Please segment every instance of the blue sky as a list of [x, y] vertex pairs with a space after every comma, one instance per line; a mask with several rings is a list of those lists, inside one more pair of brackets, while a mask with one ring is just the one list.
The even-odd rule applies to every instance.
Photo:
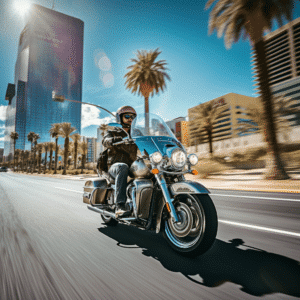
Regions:
[[[250, 57], [251, 48], [248, 40], [233, 44], [231, 50], [226, 50], [223, 38], [218, 39], [216, 34], [208, 36], [208, 27], [209, 11], [204, 10], [206, 1], [186, 0], [108, 0], [103, 1], [91, 0], [55, 1], [55, 10], [80, 19], [84, 22], [83, 93], [82, 101], [100, 105], [114, 112], [122, 105], [133, 105], [139, 113], [144, 111], [144, 99], [125, 89], [125, 80], [126, 68], [131, 64], [130, 59], [135, 57], [136, 50], [147, 50], [159, 48], [162, 52], [157, 59], [167, 60], [171, 82], [167, 81], [167, 89], [162, 93], [150, 98], [150, 111], [161, 115], [167, 120], [182, 116], [186, 116], [188, 108], [231, 92], [237, 93], [249, 96], [256, 96], [253, 85]], [[3, 147], [4, 115], [6, 105], [5, 96], [7, 84], [14, 82], [14, 68], [17, 56], [17, 47], [20, 33], [24, 26], [24, 21], [18, 13], [15, 4], [35, 3], [52, 9], [53, 1], [45, 0], [2, 0], [0, 15], [0, 61], [1, 65], [0, 78], [0, 148]], [[109, 115], [104, 112], [99, 113], [98, 109], [83, 107], [82, 134], [96, 137], [96, 129], [103, 118]], [[297, 2], [294, 12], [294, 19], [300, 16], [300, 6]], [[99, 59], [105, 55], [108, 59], [99, 62]]]

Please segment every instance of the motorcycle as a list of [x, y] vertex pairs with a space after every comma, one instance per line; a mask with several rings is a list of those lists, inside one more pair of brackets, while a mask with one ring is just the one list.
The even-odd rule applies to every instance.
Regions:
[[[115, 214], [116, 206], [114, 198], [115, 180], [107, 174], [98, 170], [98, 178], [88, 180], [84, 186], [83, 202], [87, 204], [88, 209], [100, 214], [102, 219], [107, 226], [115, 226], [120, 222], [148, 230], [154, 230], [158, 233], [162, 232], [164, 237], [173, 250], [185, 256], [194, 257], [205, 253], [212, 245], [216, 238], [218, 223], [216, 209], [209, 195], [209, 190], [199, 183], [185, 179], [184, 174], [197, 174], [196, 170], [190, 169], [199, 162], [197, 155], [193, 154], [188, 155], [184, 147], [176, 138], [164, 121], [159, 116], [152, 114], [138, 114], [131, 125], [131, 134], [114, 145], [135, 143], [139, 150], [140, 154], [130, 167], [126, 193], [127, 199], [126, 205], [131, 215], [124, 217], [120, 217]], [[116, 130], [123, 130], [121, 125], [117, 123], [109, 123], [107, 127]]]

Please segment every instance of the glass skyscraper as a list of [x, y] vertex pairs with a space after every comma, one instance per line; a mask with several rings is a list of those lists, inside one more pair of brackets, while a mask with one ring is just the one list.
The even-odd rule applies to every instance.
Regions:
[[28, 133], [32, 131], [40, 135], [39, 143], [50, 141], [49, 130], [54, 123], [70, 122], [80, 135], [81, 125], [81, 104], [65, 101], [61, 103], [52, 101], [52, 93], [63, 96], [67, 99], [82, 101], [82, 76], [83, 54], [83, 34], [84, 22], [78, 19], [38, 5], [32, 5], [27, 23], [20, 36], [17, 61], [15, 67], [15, 85], [9, 84], [10, 91], [13, 85], [15, 91], [10, 92], [10, 97], [6, 98], [9, 102], [7, 112], [4, 151], [5, 158], [13, 151], [13, 142], [10, 138], [10, 133], [14, 131], [20, 135], [16, 143], [16, 149], [30, 149], [30, 143], [27, 139]]

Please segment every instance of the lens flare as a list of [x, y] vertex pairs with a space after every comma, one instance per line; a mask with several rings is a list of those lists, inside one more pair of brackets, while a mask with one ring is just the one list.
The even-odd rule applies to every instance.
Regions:
[[25, 0], [26, 1], [22, 0], [24, 1], [18, 1], [14, 3], [14, 9], [19, 15], [23, 17], [24, 16], [27, 14], [31, 6], [31, 3]]

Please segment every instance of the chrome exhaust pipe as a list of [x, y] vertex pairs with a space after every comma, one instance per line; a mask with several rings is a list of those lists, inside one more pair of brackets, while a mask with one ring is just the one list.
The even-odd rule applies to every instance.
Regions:
[[113, 213], [106, 211], [103, 210], [99, 208], [89, 205], [87, 205], [87, 208], [93, 211], [98, 213], [103, 214], [106, 216], [116, 218], [116, 215]]

